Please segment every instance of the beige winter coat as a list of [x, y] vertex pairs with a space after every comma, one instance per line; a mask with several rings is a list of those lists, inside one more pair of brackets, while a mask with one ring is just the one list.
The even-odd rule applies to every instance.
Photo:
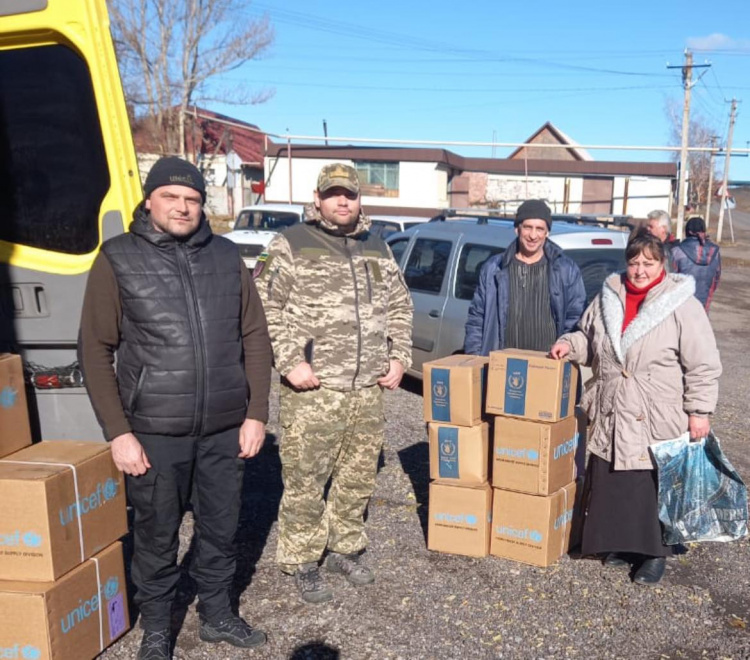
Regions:
[[622, 333], [626, 294], [621, 275], [615, 273], [606, 280], [600, 293], [584, 313], [577, 331], [560, 337], [571, 345], [570, 359], [592, 367], [594, 377], [587, 387], [581, 405], [592, 422], [587, 447], [594, 454], [613, 463], [617, 470], [648, 469], [654, 467], [647, 447], [654, 442], [677, 437], [688, 430], [688, 415], [706, 416], [713, 413], [716, 406], [721, 365], [713, 331], [703, 307], [694, 296], [695, 284], [691, 276], [671, 274], [649, 292], [637, 315]]

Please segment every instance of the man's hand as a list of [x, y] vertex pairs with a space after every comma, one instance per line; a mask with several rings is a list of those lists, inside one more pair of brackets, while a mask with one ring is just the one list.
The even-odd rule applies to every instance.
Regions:
[[152, 467], [141, 444], [133, 433], [125, 433], [114, 438], [111, 442], [111, 451], [112, 457], [117, 468], [126, 474], [133, 476], [142, 476]]
[[549, 352], [549, 357], [553, 359], [561, 359], [567, 356], [571, 350], [571, 346], [566, 342], [562, 341], [554, 344], [551, 348]]
[[290, 372], [286, 376], [287, 381], [295, 388], [299, 390], [307, 390], [314, 389], [320, 386], [320, 382], [314, 373], [309, 363], [305, 362], [301, 362]]
[[265, 423], [251, 419], [246, 419], [240, 428], [239, 433], [239, 445], [240, 447], [239, 458], [251, 458], [257, 455], [263, 445], [265, 438]]
[[691, 415], [689, 417], [689, 431], [691, 440], [698, 440], [709, 435], [710, 430], [710, 421], [708, 417], [702, 417]]
[[391, 359], [388, 373], [377, 381], [378, 384], [387, 389], [392, 390], [396, 389], [399, 385], [402, 379], [404, 372], [404, 367], [400, 361]]

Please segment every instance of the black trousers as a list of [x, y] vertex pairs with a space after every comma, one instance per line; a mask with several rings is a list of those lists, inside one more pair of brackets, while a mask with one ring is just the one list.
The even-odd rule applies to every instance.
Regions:
[[201, 437], [177, 437], [137, 434], [152, 466], [145, 475], [126, 478], [128, 496], [134, 510], [134, 553], [132, 565], [132, 578], [136, 588], [134, 600], [141, 612], [141, 627], [151, 630], [169, 627], [173, 602], [180, 573], [177, 564], [180, 525], [188, 502], [192, 501], [195, 524], [193, 544], [194, 554], [190, 572], [198, 587], [198, 611], [202, 618], [215, 622], [231, 614], [230, 591], [236, 567], [236, 550], [235, 539], [239, 517], [244, 461], [239, 458], [239, 429], [235, 428], [211, 436]]

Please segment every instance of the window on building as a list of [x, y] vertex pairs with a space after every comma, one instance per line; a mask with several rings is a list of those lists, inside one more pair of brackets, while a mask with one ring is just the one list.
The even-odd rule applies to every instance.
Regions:
[[439, 294], [442, 288], [442, 284], [446, 274], [452, 243], [448, 241], [425, 239], [418, 239], [412, 249], [404, 272], [406, 284], [411, 290], [431, 294]]
[[59, 44], [14, 50], [0, 51], [0, 213], [0, 239], [12, 243], [69, 254], [85, 254], [96, 248], [99, 240], [98, 220], [101, 203], [110, 186], [109, 172], [91, 78], [86, 62], [71, 49]]
[[375, 162], [362, 161], [355, 164], [356, 169], [360, 178], [362, 195], [366, 196], [387, 197], [398, 197], [399, 189], [399, 163]]

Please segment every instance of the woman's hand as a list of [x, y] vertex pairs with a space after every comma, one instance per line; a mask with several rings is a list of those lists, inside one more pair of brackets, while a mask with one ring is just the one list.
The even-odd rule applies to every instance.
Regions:
[[698, 440], [709, 435], [710, 430], [710, 421], [708, 417], [702, 417], [691, 415], [689, 417], [689, 431], [691, 440]]
[[567, 342], [562, 341], [554, 344], [550, 350], [548, 354], [550, 358], [555, 359], [561, 359], [565, 357], [570, 353], [571, 347]]

